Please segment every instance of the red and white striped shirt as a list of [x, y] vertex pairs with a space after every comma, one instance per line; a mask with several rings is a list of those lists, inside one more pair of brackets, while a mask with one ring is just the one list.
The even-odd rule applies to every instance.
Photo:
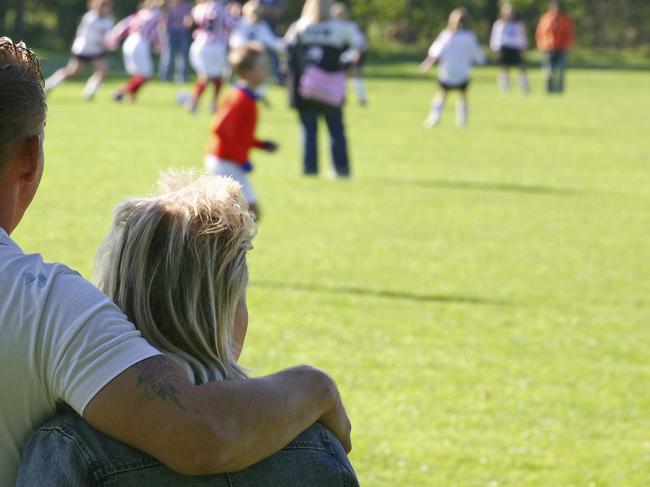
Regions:
[[209, 0], [204, 3], [199, 4], [194, 7], [192, 11], [192, 18], [194, 23], [197, 27], [194, 33], [194, 41], [206, 43], [217, 43], [227, 45], [231, 31], [238, 26], [239, 19], [229, 14], [225, 9], [222, 3], [214, 0]]
[[160, 33], [161, 15], [160, 10], [156, 8], [150, 9], [142, 9], [137, 12], [130, 18], [129, 25], [129, 35], [136, 33], [139, 34], [152, 45], [158, 43], [160, 39]]
[[159, 8], [152, 9], [142, 9], [120, 21], [111, 31], [106, 37], [106, 43], [110, 49], [114, 49], [128, 36], [134, 34], [138, 34], [152, 46], [160, 45], [160, 30], [162, 18]]

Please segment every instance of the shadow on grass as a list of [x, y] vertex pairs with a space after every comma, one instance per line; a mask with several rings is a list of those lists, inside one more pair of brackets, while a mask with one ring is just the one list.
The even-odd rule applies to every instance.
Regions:
[[576, 196], [580, 194], [578, 191], [569, 189], [538, 185], [525, 185], [510, 183], [501, 183], [458, 181], [415, 179], [382, 178], [372, 180], [382, 184], [417, 187], [436, 188], [461, 190], [503, 192], [565, 196]]
[[578, 137], [593, 136], [598, 136], [603, 134], [603, 130], [599, 130], [591, 128], [580, 127], [547, 126], [540, 124], [535, 124], [516, 122], [518, 123], [495, 123], [490, 127], [499, 131], [522, 133], [527, 135], [534, 134], [538, 134], [558, 136], [574, 136]]
[[300, 291], [333, 294], [341, 294], [357, 296], [416, 302], [481, 305], [504, 306], [510, 303], [500, 300], [495, 300], [472, 296], [429, 294], [412, 293], [404, 291], [394, 291], [364, 288], [352, 286], [327, 286], [311, 284], [297, 283], [285, 283], [269, 281], [251, 281], [250, 286], [257, 288], [290, 291]]

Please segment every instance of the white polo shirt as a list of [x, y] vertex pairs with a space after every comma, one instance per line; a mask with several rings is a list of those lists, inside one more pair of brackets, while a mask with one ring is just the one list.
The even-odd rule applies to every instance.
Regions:
[[60, 264], [46, 264], [39, 254], [26, 255], [0, 227], [0, 486], [14, 485], [21, 450], [28, 435], [56, 413], [56, 402], [65, 402], [81, 415], [91, 399], [109, 382], [126, 369], [142, 360], [161, 353], [146, 342], [118, 308], [101, 292], [77, 273]]

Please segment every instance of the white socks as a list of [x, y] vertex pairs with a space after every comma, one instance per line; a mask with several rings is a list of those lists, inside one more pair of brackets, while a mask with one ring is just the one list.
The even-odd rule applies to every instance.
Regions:
[[88, 100], [92, 99], [97, 90], [102, 82], [102, 75], [98, 73], [94, 73], [87, 81], [83, 91], [82, 95], [84, 99]]
[[363, 79], [360, 77], [354, 77], [353, 80], [353, 84], [358, 100], [361, 105], [365, 105], [368, 101], [368, 97]]
[[425, 128], [430, 128], [437, 125], [440, 121], [441, 116], [444, 108], [444, 101], [434, 100], [431, 105], [429, 114], [425, 120], [424, 124]]
[[464, 127], [467, 125], [469, 112], [468, 105], [466, 102], [459, 100], [457, 105], [456, 112], [457, 110], [456, 117], [456, 122], [459, 127]]
[[[499, 72], [498, 77], [498, 84], [501, 92], [505, 94], [509, 92], [511, 87], [510, 82], [509, 74], [505, 72]], [[522, 94], [528, 94], [530, 90], [528, 80], [527, 74], [524, 72], [520, 72], [519, 77], [519, 83]]]
[[499, 72], [498, 79], [498, 84], [500, 89], [502, 93], [506, 93], [510, 91], [510, 81], [509, 74], [505, 72]]
[[521, 72], [519, 76], [519, 81], [521, 90], [523, 94], [528, 94], [530, 90], [528, 80], [527, 74], [525, 72]]
[[64, 70], [58, 70], [53, 74], [45, 80], [45, 91], [47, 92], [54, 88], [60, 84], [66, 79], [66, 75]]

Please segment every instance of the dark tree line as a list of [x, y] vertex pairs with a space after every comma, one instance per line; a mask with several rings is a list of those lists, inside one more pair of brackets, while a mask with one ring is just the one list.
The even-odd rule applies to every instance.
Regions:
[[[461, 5], [467, 7], [473, 19], [473, 28], [485, 41], [491, 25], [498, 14], [500, 0], [348, 0], [355, 19], [363, 25], [377, 24], [406, 42], [421, 38], [431, 38], [444, 26], [449, 10]], [[566, 0], [565, 5], [575, 20], [580, 44], [589, 47], [648, 47], [650, 43], [650, 0]], [[61, 49], [69, 45], [74, 35], [77, 23], [86, 9], [86, 0], [0, 0], [0, 33], [55, 49]], [[529, 30], [533, 30], [539, 17], [545, 10], [547, 0], [513, 0]], [[137, 0], [113, 0], [115, 15], [120, 17], [131, 13], [137, 6]], [[304, 0], [286, 0], [288, 19], [297, 18]]]

